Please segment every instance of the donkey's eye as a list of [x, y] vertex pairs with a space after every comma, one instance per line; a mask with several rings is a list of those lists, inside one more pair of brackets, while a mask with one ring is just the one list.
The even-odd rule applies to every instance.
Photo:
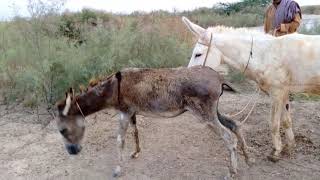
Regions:
[[201, 53], [197, 53], [196, 55], [195, 53], [195, 58], [202, 56], [202, 54]]
[[59, 131], [62, 135], [65, 135], [67, 133], [67, 129], [63, 129]]

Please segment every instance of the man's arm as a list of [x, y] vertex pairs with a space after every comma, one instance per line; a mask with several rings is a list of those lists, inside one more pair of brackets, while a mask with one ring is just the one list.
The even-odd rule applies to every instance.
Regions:
[[292, 33], [297, 31], [298, 27], [299, 27], [301, 22], [301, 18], [299, 13], [296, 13], [294, 18], [292, 22], [288, 23], [285, 23], [281, 24], [280, 28], [280, 32], [285, 33]]

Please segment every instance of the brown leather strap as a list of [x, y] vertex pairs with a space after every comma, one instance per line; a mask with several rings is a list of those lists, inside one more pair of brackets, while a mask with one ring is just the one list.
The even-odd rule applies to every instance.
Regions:
[[82, 110], [77, 101], [76, 100], [76, 104], [78, 108], [84, 119], [85, 119], [85, 116]]
[[251, 47], [249, 55], [247, 63], [243, 72], [244, 75], [245, 73], [245, 72], [247, 69], [250, 61], [253, 55], [253, 38], [252, 36]]
[[121, 84], [122, 76], [120, 71], [116, 73], [115, 76], [117, 78], [118, 82], [118, 105], [120, 106], [121, 95], [120, 92]]
[[210, 33], [210, 40], [208, 46], [207, 44], [208, 49], [206, 53], [206, 56], [202, 65], [203, 66], [205, 66], [208, 56], [211, 46], [212, 38], [212, 33]]

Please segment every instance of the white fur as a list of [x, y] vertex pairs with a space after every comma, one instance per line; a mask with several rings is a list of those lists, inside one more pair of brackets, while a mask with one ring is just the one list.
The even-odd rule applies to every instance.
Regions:
[[128, 120], [129, 119], [129, 115], [125, 113], [122, 113], [121, 111], [120, 116], [120, 120]]
[[83, 118], [77, 118], [76, 123], [78, 127], [85, 127], [84, 120]]
[[66, 98], [66, 103], [65, 107], [63, 111], [63, 115], [66, 116], [68, 113], [70, 109], [71, 103], [71, 98], [68, 94], [67, 100]]
[[121, 135], [118, 135], [117, 137], [117, 141], [119, 144], [122, 140]]
[[[207, 43], [211, 32], [213, 37], [211, 47], [208, 56], [206, 65], [214, 69], [218, 70], [222, 63], [226, 63], [242, 72], [248, 61], [251, 48], [252, 37], [253, 39], [253, 47], [252, 45], [253, 56], [250, 60], [248, 67], [253, 73], [258, 72], [264, 72], [249, 78], [251, 78], [259, 83], [260, 79], [267, 79], [271, 84], [278, 85], [280, 89], [284, 85], [289, 87], [290, 91], [299, 92], [303, 92], [311, 86], [316, 85], [314, 84], [310, 84], [310, 78], [320, 77], [320, 36], [312, 36], [297, 34], [293, 34], [280, 37], [277, 38], [261, 32], [244, 28], [235, 29], [231, 28], [218, 26], [213, 28], [208, 28], [202, 36], [198, 36], [201, 43]], [[193, 51], [188, 67], [203, 64], [208, 47], [201, 44], [197, 43]], [[293, 76], [289, 85], [286, 81], [285, 83], [288, 73]], [[202, 54], [202, 56], [195, 58], [195, 54]], [[320, 82], [314, 82], [317, 86]]]
[[[320, 36], [315, 35], [313, 36], [297, 34], [292, 34], [279, 37], [274, 37], [270, 35], [260, 32], [243, 28], [236, 29], [218, 26], [204, 30], [204, 29], [183, 18], [183, 20], [187, 26], [199, 39], [194, 49], [188, 67], [203, 64], [208, 48], [210, 46], [206, 65], [214, 69], [218, 68], [220, 64], [225, 63], [245, 73], [250, 78], [257, 82], [260, 88], [270, 95], [272, 99], [272, 112], [271, 119], [272, 139], [275, 150], [272, 155], [272, 158], [278, 157], [282, 150], [282, 144], [280, 136], [280, 121], [281, 119], [289, 125], [286, 127], [286, 136], [288, 140], [288, 145], [294, 145], [294, 140], [290, 111], [284, 107], [288, 102], [288, 96], [289, 92], [315, 92], [320, 94]], [[212, 34], [212, 40], [209, 46], [209, 38]], [[249, 59], [251, 49], [253, 54]], [[196, 58], [196, 54], [203, 54]], [[207, 44], [208, 46], [200, 45]]]
[[113, 173], [113, 176], [116, 177], [120, 176], [121, 171], [121, 167], [119, 165], [117, 166], [116, 167]]

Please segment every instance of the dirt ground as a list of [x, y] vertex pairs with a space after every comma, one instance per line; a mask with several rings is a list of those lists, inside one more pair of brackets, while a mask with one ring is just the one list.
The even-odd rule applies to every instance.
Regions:
[[[112, 179], [112, 170], [115, 166], [117, 161], [116, 137], [117, 123], [117, 116], [112, 117], [113, 111], [103, 111], [88, 117], [85, 139], [83, 143], [83, 149], [78, 156], [70, 156], [64, 148], [61, 137], [56, 128], [54, 120], [50, 122], [48, 126], [42, 126], [51, 119], [44, 110], [40, 111], [39, 121], [36, 114], [30, 110], [19, 106], [0, 105], [0, 179]], [[159, 118], [137, 117], [142, 150], [140, 156], [136, 159], [130, 159], [129, 155], [133, 150], [134, 143], [130, 128], [127, 135], [125, 151], [125, 164], [123, 176], [118, 179], [223, 179], [228, 173], [228, 155], [222, 140], [208, 127], [197, 120], [189, 112], [178, 117], [170, 119]], [[244, 127], [244, 132], [249, 145], [255, 148], [257, 152], [251, 155], [257, 160], [253, 167], [248, 167], [244, 162], [243, 156], [239, 156], [239, 179], [269, 180], [274, 179], [319, 179], [320, 173], [320, 102], [293, 102], [291, 107], [294, 121], [294, 131], [296, 136], [297, 146], [292, 156], [284, 155], [282, 160], [277, 163], [272, 163], [265, 158], [271, 152], [271, 137], [268, 124], [270, 105], [268, 97], [261, 95], [258, 100], [257, 106]], [[222, 113], [229, 113], [238, 112], [247, 102], [249, 94], [232, 94], [224, 93], [219, 108]], [[235, 119], [241, 120], [241, 116]]]

